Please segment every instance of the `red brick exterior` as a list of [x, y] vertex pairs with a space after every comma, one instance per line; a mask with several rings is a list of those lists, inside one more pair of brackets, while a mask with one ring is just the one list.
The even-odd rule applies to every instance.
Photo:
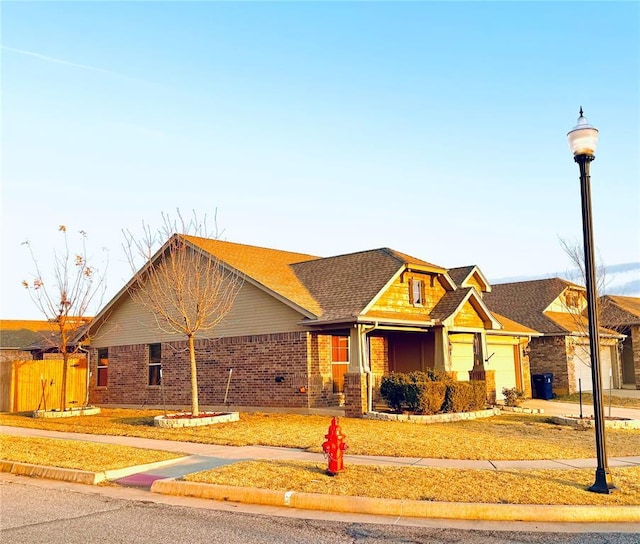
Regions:
[[573, 357], [568, 357], [566, 341], [564, 336], [557, 336], [555, 337], [547, 337], [533, 338], [530, 343], [530, 352], [529, 356], [530, 364], [530, 371], [531, 375], [543, 373], [553, 373], [553, 378], [552, 389], [555, 394], [569, 394], [575, 392], [575, 385], [569, 379], [569, 375], [574, 376]]
[[[196, 341], [196, 358], [198, 366], [199, 405], [223, 405], [230, 368], [232, 370], [227, 400], [229, 405], [299, 408], [328, 407], [334, 401], [331, 370], [331, 336], [300, 332], [293, 332]], [[91, 363], [90, 402], [96, 404], [143, 405], [162, 405], [162, 389], [157, 386], [148, 386], [148, 344], [109, 347], [108, 386], [103, 388], [96, 387], [97, 350], [92, 350]], [[162, 344], [163, 387], [166, 405], [190, 407], [190, 388], [189, 357], [186, 340]]]
[[360, 417], [367, 412], [367, 376], [359, 373], [347, 373], [345, 376], [345, 395], [346, 399], [345, 408], [345, 417]]
[[495, 370], [486, 370], [478, 368], [474, 370], [469, 371], [469, 380], [474, 381], [484, 381], [486, 386], [487, 400], [489, 404], [495, 404], [496, 400]]

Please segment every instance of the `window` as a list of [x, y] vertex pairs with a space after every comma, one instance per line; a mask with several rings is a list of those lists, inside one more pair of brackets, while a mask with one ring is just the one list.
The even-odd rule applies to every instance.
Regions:
[[579, 308], [579, 294], [575, 291], [567, 291], [565, 295], [565, 298], [567, 307], [572, 309]]
[[333, 393], [344, 393], [344, 375], [346, 374], [349, 364], [349, 336], [332, 336], [332, 367], [333, 389]]
[[161, 344], [149, 344], [149, 349], [148, 381], [148, 386], [157, 386], [161, 385], [162, 374], [161, 365]]
[[109, 364], [108, 348], [99, 348], [98, 351], [97, 378], [96, 385], [99, 387], [106, 387], [108, 382], [108, 362]]
[[424, 306], [424, 281], [416, 279], [411, 279], [409, 283], [410, 294], [410, 303], [415, 306]]

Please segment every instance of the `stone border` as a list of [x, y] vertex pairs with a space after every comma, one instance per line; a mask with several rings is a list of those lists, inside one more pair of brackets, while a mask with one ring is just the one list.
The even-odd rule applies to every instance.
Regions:
[[[551, 419], [553, 423], [570, 426], [582, 429], [589, 428], [593, 428], [595, 425], [593, 418], [587, 417], [580, 419], [579, 416], [566, 415], [564, 416], [553, 416]], [[624, 429], [640, 429], [640, 420], [637, 420], [628, 418], [613, 419], [609, 420], [605, 418], [605, 428]]]
[[501, 411], [517, 413], [534, 414], [544, 414], [544, 409], [540, 408], [526, 408], [522, 407], [502, 406], [497, 406]]
[[430, 415], [400, 414], [396, 414], [380, 412], [368, 412], [362, 416], [365, 419], [407, 422], [421, 424], [440, 423], [491, 417], [495, 415], [500, 415], [500, 409], [495, 408], [490, 409], [470, 412], [450, 413]]
[[[213, 424], [239, 421], [239, 412], [227, 412], [225, 413], [216, 413], [206, 417], [191, 418], [187, 417], [167, 418], [163, 415], [154, 417], [154, 425], [158, 427], [167, 428], [175, 428], [190, 427], [205, 426]], [[185, 415], [183, 414], [172, 414], [175, 415]]]
[[36, 410], [32, 413], [34, 418], [60, 418], [95, 415], [100, 413], [101, 411], [100, 407], [84, 407], [80, 408], [73, 408], [62, 411], [56, 411]]

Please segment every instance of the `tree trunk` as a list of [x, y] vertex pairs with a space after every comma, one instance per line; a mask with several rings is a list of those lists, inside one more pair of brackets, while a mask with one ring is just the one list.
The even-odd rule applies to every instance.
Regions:
[[190, 362], [191, 386], [191, 391], [192, 417], [199, 417], [198, 389], [197, 378], [197, 370], [195, 354], [194, 338], [191, 334], [188, 339]]
[[68, 361], [68, 353], [66, 353], [66, 346], [65, 350], [62, 355], [63, 360], [62, 377], [61, 389], [60, 398], [60, 409], [63, 413], [66, 409], [67, 399], [67, 383]]

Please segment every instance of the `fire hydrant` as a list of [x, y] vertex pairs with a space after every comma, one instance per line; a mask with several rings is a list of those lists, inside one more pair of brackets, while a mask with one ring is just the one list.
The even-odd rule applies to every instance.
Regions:
[[337, 418], [333, 417], [328, 430], [328, 434], [324, 435], [327, 439], [322, 445], [323, 452], [328, 459], [327, 475], [333, 476], [344, 469], [344, 452], [348, 447], [344, 442], [345, 436], [342, 432], [341, 428], [338, 424]]

